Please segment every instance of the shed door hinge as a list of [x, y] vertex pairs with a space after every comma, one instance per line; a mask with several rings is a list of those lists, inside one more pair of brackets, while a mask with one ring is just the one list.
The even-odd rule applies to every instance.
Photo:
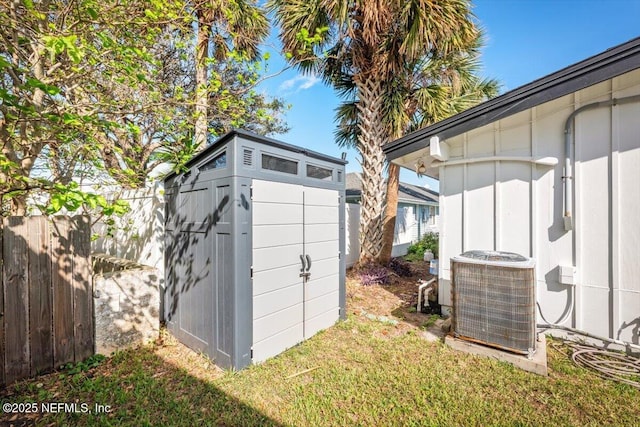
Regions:
[[250, 278], [253, 279], [253, 266], [251, 266], [250, 269]]
[[251, 185], [250, 190], [250, 200], [253, 200], [253, 188]]
[[253, 361], [253, 353], [254, 355], [253, 351], [253, 348], [251, 348], [250, 353], [250, 357]]
[[339, 250], [338, 255], [338, 259], [341, 259], [341, 253]]

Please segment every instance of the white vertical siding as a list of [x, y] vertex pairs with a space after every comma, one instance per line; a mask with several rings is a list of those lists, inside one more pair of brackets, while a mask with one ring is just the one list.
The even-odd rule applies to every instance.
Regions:
[[[408, 207], [406, 205], [398, 208], [392, 254], [393, 257], [406, 255], [408, 246], [419, 239], [418, 232], [418, 221], [420, 221], [420, 217], [416, 220], [414, 210], [414, 206]], [[359, 238], [360, 204], [346, 203], [345, 206], [346, 230], [346, 267], [351, 267], [358, 261], [360, 251]], [[440, 215], [437, 215], [434, 224], [428, 224], [428, 220], [420, 224], [420, 233], [423, 235], [428, 232], [439, 232]]]
[[570, 316], [566, 323], [593, 333], [634, 342], [639, 342], [640, 305], [640, 162], [640, 104], [630, 104], [592, 110], [579, 114], [575, 122], [574, 209], [574, 231], [565, 231], [563, 225], [563, 191], [564, 125], [567, 118], [576, 108], [593, 102], [640, 94], [640, 69], [552, 101], [448, 140], [451, 160], [491, 156], [556, 157], [559, 161], [555, 167], [518, 162], [498, 161], [440, 167], [441, 193], [441, 223], [440, 304], [450, 305], [449, 284], [449, 265], [451, 257], [471, 249], [491, 249], [515, 252], [536, 258], [537, 292], [545, 318], [557, 322], [570, 307], [569, 287], [558, 282], [558, 266], [576, 265], [578, 271], [576, 291], [575, 316]]

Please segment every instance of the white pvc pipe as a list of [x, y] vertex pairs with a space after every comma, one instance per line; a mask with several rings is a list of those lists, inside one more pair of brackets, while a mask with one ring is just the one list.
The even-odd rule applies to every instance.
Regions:
[[554, 157], [536, 158], [525, 156], [488, 156], [484, 157], [473, 157], [464, 159], [460, 159], [443, 161], [435, 161], [431, 163], [431, 167], [449, 166], [456, 165], [478, 163], [502, 161], [532, 163], [544, 166], [554, 166], [558, 163], [558, 159]]
[[436, 279], [437, 278], [432, 278], [432, 279], [424, 283], [423, 283], [419, 286], [418, 295], [418, 300], [416, 312], [420, 313], [421, 309], [422, 295], [424, 288], [428, 286], [433, 283]]

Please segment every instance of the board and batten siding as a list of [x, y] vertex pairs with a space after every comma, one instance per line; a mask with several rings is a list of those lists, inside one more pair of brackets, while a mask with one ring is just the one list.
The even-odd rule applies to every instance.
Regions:
[[558, 282], [559, 266], [576, 266], [575, 311], [564, 324], [594, 333], [635, 343], [639, 342], [640, 309], [640, 103], [594, 109], [579, 114], [575, 121], [574, 203], [574, 231], [564, 231], [563, 207], [564, 124], [569, 115], [579, 107], [594, 102], [640, 94], [640, 70], [636, 70], [446, 140], [449, 147], [449, 161], [491, 156], [555, 157], [559, 161], [555, 167], [523, 162], [497, 161], [441, 166], [439, 170], [441, 186], [440, 304], [450, 306], [450, 258], [468, 250], [497, 250], [514, 252], [536, 258], [537, 295], [544, 317], [551, 322], [558, 322], [570, 308], [571, 288]]

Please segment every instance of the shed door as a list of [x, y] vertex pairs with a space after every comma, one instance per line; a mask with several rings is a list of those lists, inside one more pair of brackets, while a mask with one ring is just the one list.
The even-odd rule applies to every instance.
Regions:
[[335, 323], [339, 316], [339, 263], [338, 192], [283, 183], [253, 180], [253, 360], [258, 362], [274, 356]]
[[178, 197], [171, 200], [177, 205], [168, 210], [168, 244], [166, 252], [167, 278], [165, 294], [165, 316], [168, 327], [176, 337], [193, 349], [204, 352], [222, 366], [230, 366], [233, 341], [233, 264], [230, 258], [232, 254], [232, 213], [230, 195], [230, 179], [218, 179], [215, 184], [205, 183], [180, 189]]
[[305, 339], [312, 336], [320, 330], [328, 328], [338, 320], [339, 314], [339, 197], [338, 191], [306, 187], [304, 191], [304, 247], [305, 255], [311, 262], [311, 266], [307, 269], [310, 274], [305, 282], [304, 303], [304, 335]]

